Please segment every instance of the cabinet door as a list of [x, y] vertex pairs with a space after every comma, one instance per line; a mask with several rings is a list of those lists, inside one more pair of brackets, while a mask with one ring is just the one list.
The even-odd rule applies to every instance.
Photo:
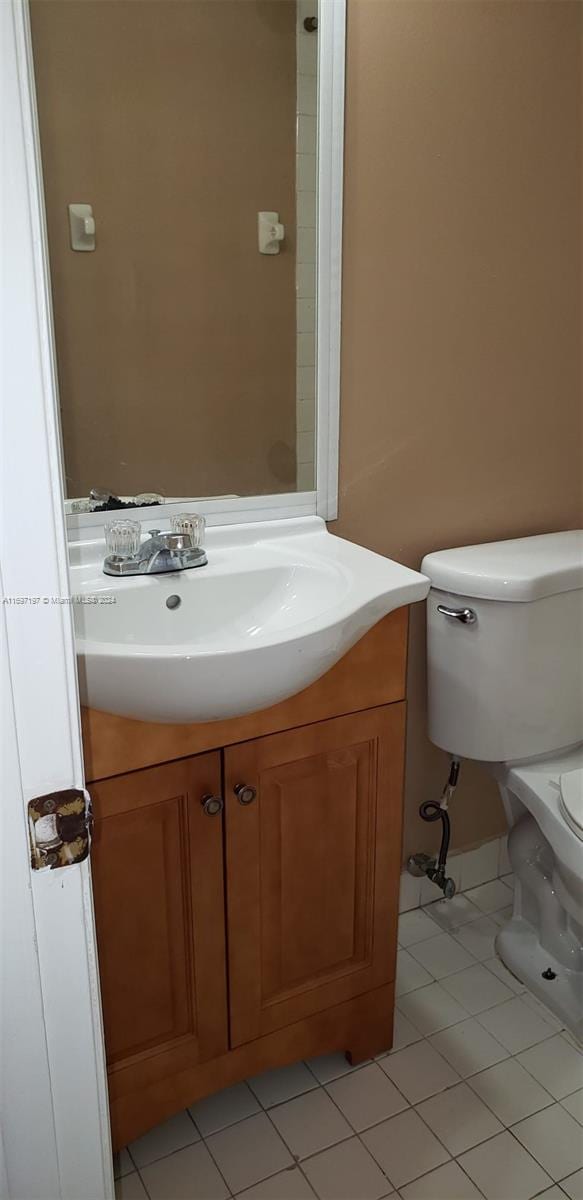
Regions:
[[92, 785], [95, 826], [91, 857], [107, 1058], [110, 1074], [125, 1068], [127, 1089], [140, 1080], [166, 1077], [175, 1070], [216, 1056], [227, 1048], [222, 825], [222, 814], [206, 815], [201, 802], [205, 793], [220, 794], [220, 754], [215, 752], [124, 775]]
[[[395, 704], [273, 735], [227, 749], [225, 753], [225, 792], [227, 827], [227, 877], [231, 1042], [236, 1046], [391, 981], [394, 977], [400, 860], [405, 704]], [[256, 788], [257, 797], [243, 805], [234, 792], [241, 783]]]

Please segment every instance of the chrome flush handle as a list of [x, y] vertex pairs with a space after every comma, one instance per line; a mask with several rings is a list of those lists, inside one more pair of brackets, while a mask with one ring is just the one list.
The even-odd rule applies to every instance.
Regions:
[[473, 624], [477, 622], [477, 615], [475, 611], [469, 607], [461, 608], [453, 608], [438, 604], [437, 607], [437, 612], [449, 618], [457, 620], [464, 624]]

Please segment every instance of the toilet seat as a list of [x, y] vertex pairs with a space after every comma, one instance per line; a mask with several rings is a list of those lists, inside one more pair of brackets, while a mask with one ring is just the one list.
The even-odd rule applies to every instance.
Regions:
[[559, 807], [562, 815], [569, 827], [583, 841], [583, 769], [579, 768], [561, 774], [559, 780], [560, 788]]

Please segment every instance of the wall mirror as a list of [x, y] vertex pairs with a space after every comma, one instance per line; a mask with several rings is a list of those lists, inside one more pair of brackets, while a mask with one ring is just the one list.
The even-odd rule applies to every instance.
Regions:
[[56, 346], [67, 512], [92, 514], [91, 490], [132, 503], [157, 495], [166, 503], [202, 497], [207, 515], [254, 510], [282, 516], [296, 506], [334, 516], [338, 376], [344, 49], [344, 0], [29, 0]]

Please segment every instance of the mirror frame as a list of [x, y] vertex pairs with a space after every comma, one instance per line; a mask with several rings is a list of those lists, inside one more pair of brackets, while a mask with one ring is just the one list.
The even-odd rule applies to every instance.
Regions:
[[[311, 491], [221, 499], [195, 500], [197, 511], [204, 515], [208, 525], [221, 525], [318, 515], [328, 521], [337, 518], [340, 378], [342, 230], [346, 16], [346, 0], [320, 0], [318, 19], [318, 88], [317, 127], [318, 131], [316, 397], [316, 488]], [[22, 0], [25, 11], [27, 84], [34, 99], [34, 151], [37, 175], [42, 181], [42, 169], [28, 0]], [[106, 518], [106, 513], [66, 514], [69, 540], [79, 540], [96, 535]], [[157, 516], [164, 522], [191, 502], [183, 499], [176, 503], [165, 503], [156, 507]], [[44, 199], [42, 253], [46, 280], [50, 281], [50, 270]], [[52, 308], [49, 295], [53, 372], [57, 380], [56, 354]], [[149, 510], [127, 510], [147, 522]], [[64, 480], [64, 470], [61, 438], [61, 469]]]

